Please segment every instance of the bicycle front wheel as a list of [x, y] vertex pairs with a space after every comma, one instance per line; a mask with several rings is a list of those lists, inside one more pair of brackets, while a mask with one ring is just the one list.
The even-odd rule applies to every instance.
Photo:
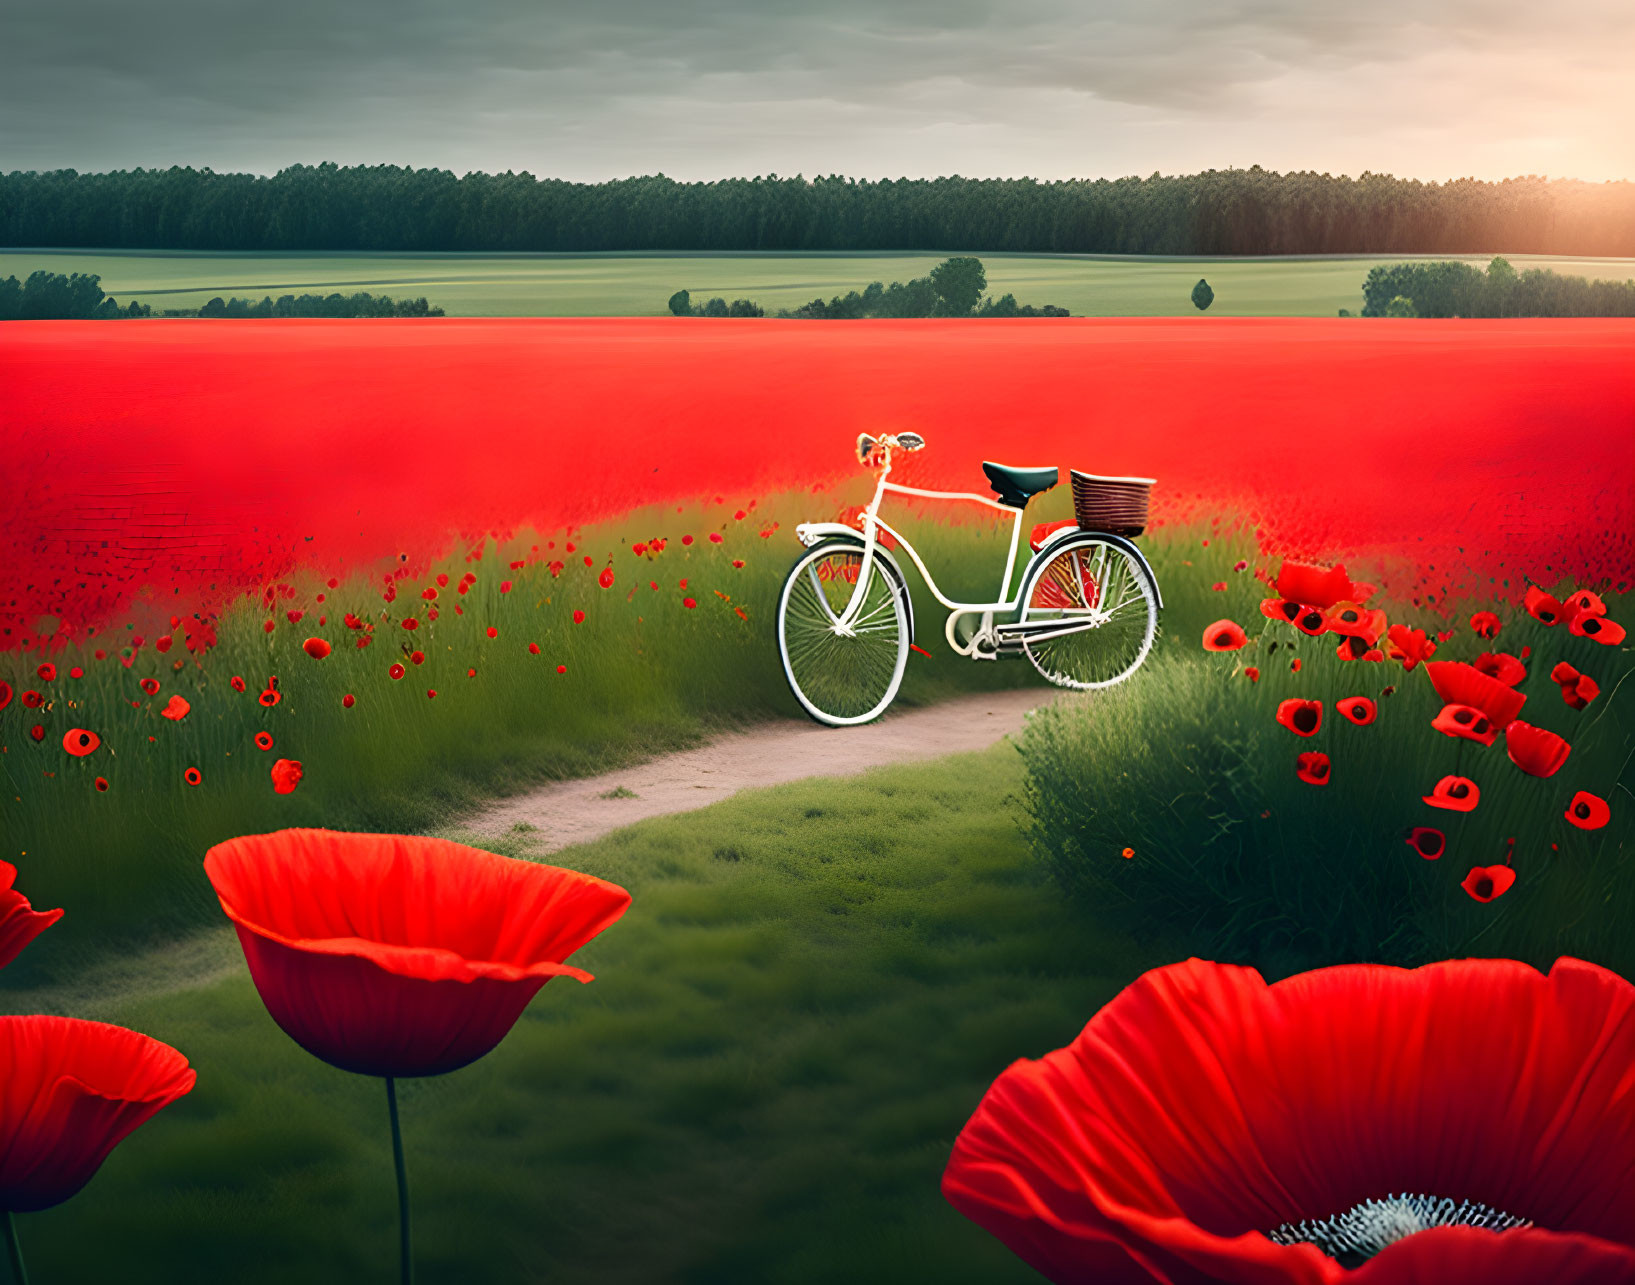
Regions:
[[785, 673], [795, 697], [814, 719], [833, 726], [857, 725], [878, 717], [890, 704], [901, 685], [909, 647], [907, 590], [892, 566], [877, 556], [873, 564], [858, 612], [849, 627], [840, 623], [857, 586], [865, 555], [860, 545], [846, 540], [826, 540], [799, 557], [786, 580], [778, 608], [778, 640]]
[[1144, 661], [1152, 648], [1157, 622], [1157, 595], [1145, 564], [1123, 547], [1092, 535], [1084, 535], [1053, 555], [1029, 582], [1021, 618], [1026, 623], [1043, 627], [1024, 638], [1023, 650], [1039, 672], [1054, 684], [1083, 691], [1110, 687], [1131, 675]]

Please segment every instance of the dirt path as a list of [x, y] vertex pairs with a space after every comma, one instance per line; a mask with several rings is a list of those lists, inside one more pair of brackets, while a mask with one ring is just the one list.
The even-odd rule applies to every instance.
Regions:
[[521, 824], [537, 828], [537, 852], [552, 852], [650, 817], [701, 809], [745, 789], [764, 787], [811, 777], [850, 775], [873, 767], [983, 749], [1022, 728], [1026, 713], [1058, 695], [1052, 689], [1028, 688], [958, 698], [923, 708], [890, 713], [873, 723], [853, 728], [827, 728], [810, 721], [779, 721], [721, 737], [696, 749], [665, 755], [652, 761], [591, 778], [555, 783], [488, 807], [462, 822], [459, 829], [478, 835], [499, 835]]
[[[537, 828], [530, 851], [547, 854], [650, 817], [700, 809], [745, 790], [813, 777], [846, 776], [876, 767], [983, 749], [1020, 730], [1027, 712], [1059, 695], [1053, 689], [1029, 688], [958, 698], [924, 708], [897, 712], [862, 727], [834, 729], [808, 721], [783, 720], [718, 738], [698, 748], [664, 755], [651, 761], [595, 777], [556, 783], [489, 806], [449, 827], [463, 838], [498, 836], [523, 823]], [[224, 925], [126, 958], [101, 960], [91, 969], [37, 989], [0, 992], [0, 1013], [55, 1012], [118, 1022], [129, 1004], [155, 995], [207, 986], [243, 970], [242, 954], [232, 930]]]

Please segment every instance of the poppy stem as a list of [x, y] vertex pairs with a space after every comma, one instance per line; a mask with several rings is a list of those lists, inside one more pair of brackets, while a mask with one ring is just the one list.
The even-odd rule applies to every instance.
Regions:
[[5, 1238], [11, 1264], [12, 1276], [15, 1285], [28, 1285], [28, 1277], [11, 1211], [5, 1210], [3, 1221]]
[[398, 1197], [400, 1236], [400, 1272], [402, 1285], [412, 1285], [413, 1278], [408, 1187], [394, 1077], [386, 1076], [385, 1081], [393, 1148]]

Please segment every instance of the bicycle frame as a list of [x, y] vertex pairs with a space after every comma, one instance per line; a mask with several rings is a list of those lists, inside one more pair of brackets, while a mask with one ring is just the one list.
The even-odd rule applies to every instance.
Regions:
[[[890, 482], [891, 462], [889, 451], [882, 465], [874, 496], [862, 515], [864, 557], [852, 595], [836, 623], [837, 632], [848, 632], [859, 614], [874, 565], [880, 530], [892, 536], [908, 553], [933, 596], [951, 612], [945, 632], [950, 646], [961, 655], [971, 655], [977, 642], [974, 637], [970, 645], [962, 648], [953, 639], [953, 626], [958, 616], [1017, 610], [1020, 605], [1021, 584], [1016, 585], [1014, 599], [1011, 595], [1024, 511], [976, 493], [932, 491]], [[926, 564], [910, 541], [877, 514], [887, 492], [929, 499], [958, 500], [976, 503], [1012, 515], [1013, 525], [998, 600], [990, 602], [963, 602], [950, 598], [940, 589]]]

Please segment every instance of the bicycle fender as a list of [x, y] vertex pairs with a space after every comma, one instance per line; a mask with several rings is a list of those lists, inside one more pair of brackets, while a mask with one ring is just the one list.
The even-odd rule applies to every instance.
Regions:
[[1092, 536], [1132, 555], [1144, 572], [1154, 592], [1158, 609], [1162, 609], [1164, 605], [1161, 588], [1152, 567], [1140, 549], [1128, 538], [1114, 534], [1073, 527], [1057, 533], [1043, 544], [1030, 565], [1043, 565], [1047, 555], [1053, 555], [1057, 549], [1085, 536]]
[[[856, 528], [840, 523], [810, 523], [797, 526], [796, 533], [806, 547], [814, 547], [826, 539], [844, 539], [860, 547], [864, 544], [864, 538]], [[900, 564], [891, 552], [878, 542], [875, 549], [875, 558], [887, 566], [903, 590], [906, 610], [908, 635], [911, 645], [915, 637], [915, 623], [913, 597]]]

